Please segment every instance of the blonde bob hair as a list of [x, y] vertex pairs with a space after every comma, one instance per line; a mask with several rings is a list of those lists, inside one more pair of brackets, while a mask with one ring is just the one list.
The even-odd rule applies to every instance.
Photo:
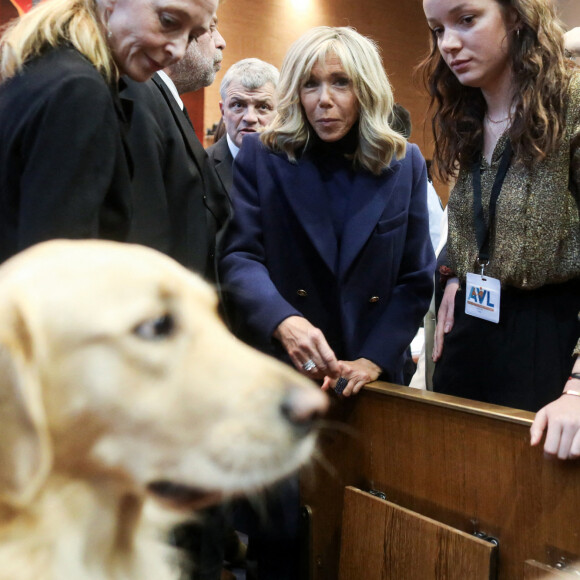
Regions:
[[290, 48], [283, 62], [278, 87], [279, 104], [276, 117], [268, 128], [261, 135], [262, 142], [272, 150], [283, 152], [295, 163], [298, 154], [308, 145], [314, 131], [307, 119], [300, 100], [301, 89], [308, 80], [312, 69], [318, 63], [324, 63], [329, 55], [338, 57], [346, 73], [353, 83], [353, 88], [359, 104], [358, 145], [353, 157], [353, 165], [367, 170], [378, 175], [388, 167], [394, 157], [401, 158], [406, 153], [406, 140], [389, 126], [389, 120], [394, 102], [393, 93], [382, 63], [376, 44], [349, 27], [335, 27], [320, 26], [312, 29], [299, 38]]
[[92, 63], [108, 82], [112, 82], [118, 78], [118, 72], [103, 31], [103, 27], [98, 14], [96, 0], [43, 0], [9, 26], [0, 39], [0, 79], [5, 80], [20, 72], [27, 61], [41, 54], [49, 48], [69, 44], [76, 48]]

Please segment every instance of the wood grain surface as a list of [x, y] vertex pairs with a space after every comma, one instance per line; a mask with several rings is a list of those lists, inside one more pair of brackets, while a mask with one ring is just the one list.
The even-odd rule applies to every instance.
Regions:
[[342, 543], [339, 580], [381, 580], [385, 579], [412, 580], [431, 578], [435, 580], [490, 580], [494, 573], [496, 547], [488, 542], [416, 513], [351, 487], [346, 487], [342, 525]]
[[350, 485], [366, 490], [374, 489], [384, 493], [389, 501], [467, 533], [480, 532], [499, 540], [498, 579], [503, 580], [524, 579], [524, 561], [532, 559], [552, 567], [563, 555], [573, 558], [580, 555], [580, 461], [564, 462], [544, 457], [542, 449], [529, 447], [529, 430], [534, 414], [383, 383], [375, 383], [350, 400], [336, 400], [320, 445], [320, 460], [302, 476], [303, 501], [312, 509], [311, 536], [311, 579], [316, 580], [337, 580], [344, 487]]

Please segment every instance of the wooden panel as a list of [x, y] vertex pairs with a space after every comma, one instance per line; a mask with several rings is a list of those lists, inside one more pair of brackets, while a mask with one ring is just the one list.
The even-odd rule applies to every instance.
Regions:
[[204, 142], [204, 120], [203, 116], [204, 100], [205, 95], [203, 90], [186, 93], [181, 95], [181, 98], [186, 108], [198, 138], [203, 145]]
[[342, 526], [342, 544], [339, 580], [380, 580], [384, 579], [409, 580], [426, 579], [465, 580], [490, 580], [493, 576], [492, 572], [496, 547], [490, 543], [378, 498], [348, 486], [345, 490]]
[[16, 8], [13, 3], [9, 0], [0, 0], [0, 25], [2, 27], [10, 22], [14, 18], [18, 17], [18, 12]]
[[577, 578], [580, 576], [573, 572], [561, 571], [533, 560], [527, 560], [524, 565], [524, 580], [549, 580], [553, 579], [570, 580], [573, 578]]
[[529, 447], [529, 430], [534, 414], [376, 382], [350, 400], [334, 401], [328, 428], [322, 436], [320, 448], [321, 464], [303, 477], [303, 500], [312, 508], [312, 579], [317, 580], [337, 580], [341, 537], [340, 532], [344, 485], [352, 485], [364, 490], [376, 489], [385, 493], [388, 500], [465, 532], [481, 531], [499, 539], [498, 580], [522, 580], [525, 560], [533, 559], [554, 566], [562, 554], [580, 556], [580, 463], [546, 459], [541, 448]]

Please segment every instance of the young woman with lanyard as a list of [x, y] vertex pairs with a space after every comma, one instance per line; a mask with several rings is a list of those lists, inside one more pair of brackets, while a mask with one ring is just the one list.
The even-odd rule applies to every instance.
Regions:
[[422, 0], [432, 38], [432, 52], [421, 65], [434, 108], [435, 166], [441, 179], [457, 178], [449, 202], [448, 265], [442, 269], [448, 280], [438, 317], [433, 358], [437, 363], [433, 379], [435, 391], [538, 412], [532, 430], [532, 444], [538, 444], [547, 427], [545, 451], [564, 459], [580, 456], [580, 250], [580, 76], [564, 55], [563, 34], [552, 5], [542, 0]]

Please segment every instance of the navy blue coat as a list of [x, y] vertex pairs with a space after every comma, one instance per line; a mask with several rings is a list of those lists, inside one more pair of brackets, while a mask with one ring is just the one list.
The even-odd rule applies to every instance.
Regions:
[[426, 190], [427, 180], [425, 162], [416, 146], [409, 144], [405, 158], [394, 162], [379, 177], [362, 170], [357, 173], [353, 185], [356, 192], [344, 229], [339, 252], [329, 210], [325, 205], [322, 178], [312, 156], [306, 154], [295, 164], [284, 155], [270, 151], [253, 135], [247, 135], [234, 164], [234, 183], [232, 193], [234, 217], [226, 234], [220, 265], [224, 283], [248, 326], [247, 334], [255, 345], [265, 350], [282, 349], [271, 336], [280, 322], [292, 315], [301, 315], [322, 330], [338, 358], [350, 361], [364, 356], [384, 369], [383, 378], [400, 383], [404, 352], [413, 338], [429, 305], [435, 264], [429, 236]]

